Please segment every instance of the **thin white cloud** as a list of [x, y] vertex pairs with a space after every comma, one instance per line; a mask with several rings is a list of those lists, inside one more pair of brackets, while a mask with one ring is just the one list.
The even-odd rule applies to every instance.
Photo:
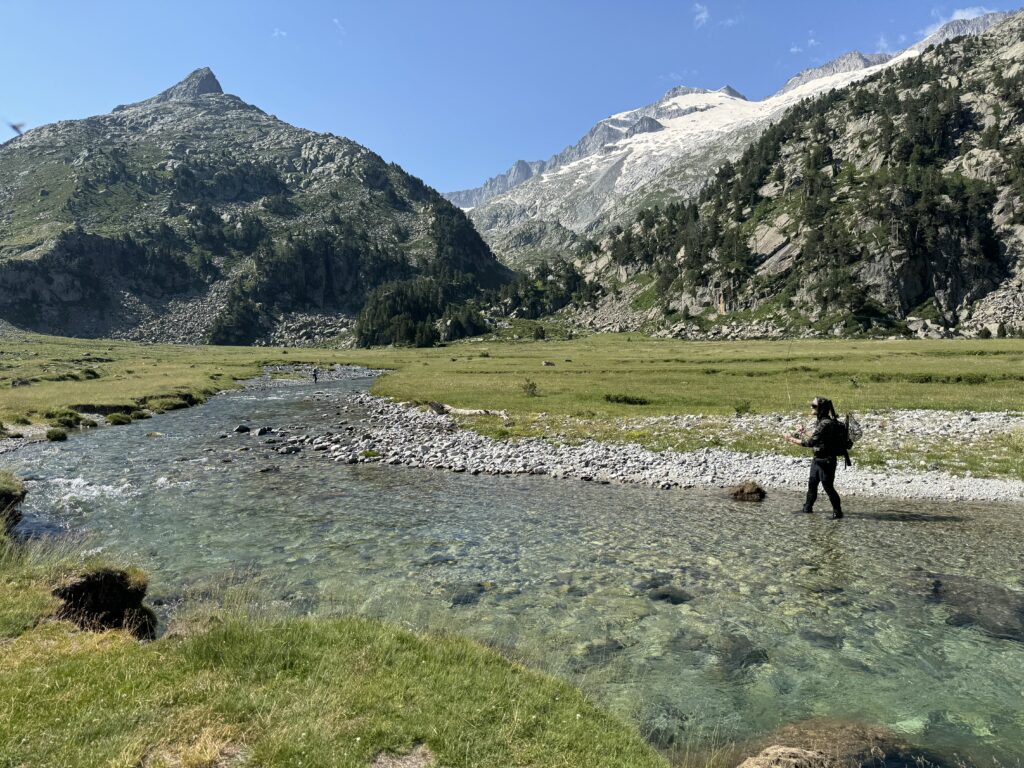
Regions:
[[795, 44], [790, 47], [789, 52], [792, 54], [798, 54], [803, 52], [803, 48]]
[[717, 24], [722, 27], [729, 28], [739, 24], [740, 19], [736, 17], [732, 17], [721, 20]]
[[808, 47], [816, 47], [820, 45], [820, 42], [815, 39], [814, 37], [810, 37], [806, 43]]
[[287, 32], [275, 27], [272, 33], [272, 37], [276, 38], [285, 37], [287, 36]]
[[694, 17], [693, 21], [695, 28], [699, 28], [705, 25], [710, 20], [711, 16], [708, 6], [700, 3], [695, 3], [693, 7], [694, 13]]
[[332, 18], [332, 24], [342, 35], [346, 35], [347, 31], [338, 18]]
[[937, 21], [920, 31], [924, 37], [930, 36], [936, 32], [944, 25], [952, 21], [961, 20], [969, 20], [993, 12], [993, 9], [982, 6], [971, 6], [957, 9], [956, 9], [948, 16], [943, 16], [941, 12], [937, 9], [933, 9], [932, 15]]
[[891, 51], [889, 42], [885, 34], [883, 33], [879, 35], [879, 36], [875, 44], [876, 50], [879, 52], [890, 53]]

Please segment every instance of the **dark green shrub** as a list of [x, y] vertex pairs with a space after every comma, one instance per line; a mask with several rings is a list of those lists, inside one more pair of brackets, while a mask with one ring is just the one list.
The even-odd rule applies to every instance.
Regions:
[[132, 419], [128, 414], [117, 412], [118, 413], [113, 413], [107, 416], [106, 420], [109, 425], [126, 425], [131, 423]]
[[633, 405], [646, 405], [650, 403], [650, 400], [644, 397], [624, 394], [605, 394], [604, 398], [607, 402], [614, 403], [619, 403]]
[[49, 428], [46, 433], [46, 440], [54, 442], [59, 442], [66, 441], [68, 436], [66, 430], [59, 428]]
[[527, 378], [522, 384], [521, 387], [525, 395], [529, 397], [535, 397], [539, 395], [537, 383]]

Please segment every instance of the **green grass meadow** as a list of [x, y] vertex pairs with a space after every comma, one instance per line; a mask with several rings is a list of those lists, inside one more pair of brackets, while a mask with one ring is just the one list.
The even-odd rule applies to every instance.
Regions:
[[[688, 413], [731, 415], [738, 410], [759, 413], [802, 412], [812, 397], [820, 393], [833, 399], [841, 410], [924, 409], [1024, 410], [1024, 340], [861, 341], [831, 340], [692, 342], [653, 339], [638, 335], [598, 335], [569, 341], [503, 343], [469, 342], [428, 350], [396, 349], [354, 350], [346, 356], [354, 363], [398, 369], [374, 384], [374, 393], [403, 400], [435, 400], [466, 408], [504, 409], [517, 414], [545, 412], [554, 415], [610, 418]], [[606, 395], [626, 395], [648, 399], [646, 406], [607, 401]], [[523, 385], [528, 379], [536, 384], [536, 395], [527, 395]]]

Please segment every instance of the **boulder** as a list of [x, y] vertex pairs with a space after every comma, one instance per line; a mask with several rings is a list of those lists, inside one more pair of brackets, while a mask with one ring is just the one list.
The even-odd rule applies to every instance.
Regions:
[[82, 628], [91, 631], [100, 631], [108, 629], [125, 629], [140, 639], [152, 639], [155, 635], [157, 620], [151, 610], [142, 604], [148, 586], [144, 575], [137, 571], [128, 571], [110, 568], [101, 568], [72, 578], [54, 589], [52, 593], [63, 601], [56, 614], [57, 618], [72, 621]]
[[748, 480], [738, 485], [730, 487], [728, 490], [729, 494], [734, 500], [759, 502], [763, 501], [767, 494], [766, 490], [753, 480]]
[[234, 428], [233, 432], [239, 434], [250, 433], [250, 428], [244, 424], [240, 424]]

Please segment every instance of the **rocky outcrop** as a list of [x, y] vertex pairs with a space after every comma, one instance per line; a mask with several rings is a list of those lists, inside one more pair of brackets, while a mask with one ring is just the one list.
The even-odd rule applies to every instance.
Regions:
[[147, 588], [147, 582], [143, 574], [137, 571], [128, 571], [109, 568], [101, 568], [70, 579], [53, 590], [53, 594], [64, 602], [55, 614], [57, 618], [74, 622], [84, 629], [94, 631], [113, 629], [124, 629], [141, 639], [151, 639], [155, 636], [157, 621], [152, 611], [142, 604]]

